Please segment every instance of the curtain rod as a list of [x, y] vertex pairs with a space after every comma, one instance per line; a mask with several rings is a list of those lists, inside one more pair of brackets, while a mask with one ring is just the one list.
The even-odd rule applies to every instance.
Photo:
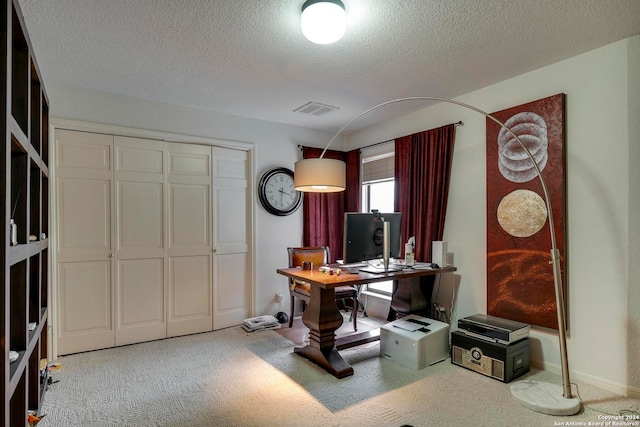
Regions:
[[[395, 139], [391, 139], [391, 140], [382, 141], [380, 142], [371, 144], [366, 146], [360, 147], [357, 149], [363, 149], [372, 147], [390, 142], [394, 140]], [[463, 121], [459, 121], [452, 124], [456, 127], [459, 126], [464, 126], [464, 122]], [[298, 148], [302, 150], [305, 146], [298, 144]]]
[[[360, 150], [380, 145], [393, 141], [395, 138], [394, 139], [383, 141], [365, 146], [359, 148]], [[456, 127], [459, 126], [464, 126], [464, 125], [463, 121], [459, 121], [452, 124]]]

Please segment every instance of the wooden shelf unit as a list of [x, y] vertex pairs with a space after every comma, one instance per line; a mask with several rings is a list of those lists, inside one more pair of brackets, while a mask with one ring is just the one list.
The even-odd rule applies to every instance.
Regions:
[[[24, 23], [18, 0], [4, 0], [4, 6], [0, 14], [2, 44], [0, 50], [0, 71], [4, 76], [2, 113], [3, 145], [0, 156], [0, 185], [4, 202], [0, 215], [0, 238], [3, 249], [0, 265], [3, 273], [0, 285], [0, 332], [1, 360], [0, 425], [13, 426], [27, 426], [27, 412], [34, 411], [39, 413], [47, 383], [47, 369], [41, 370], [41, 361], [47, 357], [49, 266], [49, 170], [48, 166], [49, 146], [48, 136], [49, 104], [40, 73]], [[12, 218], [17, 226], [17, 244], [12, 245], [10, 223]], [[9, 359], [10, 350], [18, 352], [19, 358], [12, 363]]]

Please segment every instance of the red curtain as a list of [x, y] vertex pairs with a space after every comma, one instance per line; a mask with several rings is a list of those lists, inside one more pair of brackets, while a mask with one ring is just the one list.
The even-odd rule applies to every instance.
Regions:
[[406, 242], [411, 235], [416, 237], [415, 260], [428, 262], [431, 258], [431, 249], [432, 241], [442, 240], [449, 189], [455, 133], [455, 125], [451, 124], [440, 128], [430, 130], [395, 139], [395, 210], [402, 213], [402, 243]]
[[[344, 212], [360, 212], [361, 195], [360, 174], [359, 170], [360, 160], [360, 150], [353, 150], [349, 152], [344, 152], [328, 150], [323, 157], [345, 161], [346, 165], [346, 188], [344, 192], [332, 193], [305, 193], [303, 201], [303, 246], [330, 246], [331, 262], [342, 258], [343, 246], [343, 234]], [[303, 158], [319, 158], [323, 150], [318, 148], [308, 147], [302, 147]]]

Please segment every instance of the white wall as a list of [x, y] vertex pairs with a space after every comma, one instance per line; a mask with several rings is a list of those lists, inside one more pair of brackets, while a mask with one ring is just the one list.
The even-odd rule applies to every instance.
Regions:
[[[213, 112], [177, 106], [68, 86], [46, 81], [45, 83], [49, 100], [51, 117], [155, 131], [255, 144], [256, 150], [256, 164], [255, 186], [264, 172], [271, 167], [287, 167], [291, 169], [300, 156], [298, 145], [324, 146], [334, 134], [304, 128], [232, 116], [218, 114]], [[280, 310], [288, 312], [289, 308], [287, 283], [286, 278], [277, 274], [275, 269], [287, 266], [286, 246], [300, 246], [302, 239], [302, 208], [290, 216], [278, 217], [267, 213], [262, 207], [256, 195], [254, 199], [256, 216], [256, 284], [257, 296], [254, 305], [256, 309], [255, 315], [274, 314]], [[281, 292], [285, 297], [283, 303], [277, 304], [274, 297], [276, 292]]]
[[[566, 93], [567, 205], [567, 238], [568, 336], [569, 367], [575, 377], [595, 383], [621, 393], [640, 395], [640, 359], [637, 355], [640, 344], [640, 296], [638, 290], [638, 241], [640, 222], [637, 199], [640, 192], [638, 111], [640, 36], [613, 44], [457, 98], [489, 113], [559, 93]], [[458, 287], [456, 318], [478, 313], [486, 313], [486, 221], [485, 118], [480, 114], [452, 104], [439, 104], [386, 123], [346, 136], [346, 148], [350, 149], [462, 120], [465, 126], [457, 128], [449, 202], [444, 237], [458, 269], [454, 282]], [[532, 332], [532, 357], [535, 363], [559, 372], [560, 361], [557, 334], [537, 329]], [[445, 306], [451, 303], [448, 297], [439, 302]]]

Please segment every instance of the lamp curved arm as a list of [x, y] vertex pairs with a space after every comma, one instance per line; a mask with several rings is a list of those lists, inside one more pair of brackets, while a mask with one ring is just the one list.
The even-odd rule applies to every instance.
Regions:
[[384, 102], [370, 108], [355, 117], [343, 126], [331, 139], [319, 157], [322, 158], [329, 147], [334, 141], [349, 125], [370, 112], [387, 105], [406, 101], [427, 100], [449, 103], [457, 105], [471, 110], [483, 115], [496, 123], [506, 130], [519, 144], [533, 164], [540, 182], [547, 206], [547, 215], [549, 223], [551, 242], [551, 261], [553, 273], [556, 302], [561, 359], [563, 383], [563, 397], [572, 399], [571, 385], [569, 375], [568, 360], [566, 342], [566, 329], [565, 306], [560, 264], [560, 254], [556, 244], [555, 229], [551, 200], [546, 183], [542, 175], [541, 169], [532, 154], [514, 131], [504, 123], [490, 114], [476, 107], [456, 100], [431, 96], [415, 96], [395, 99]]
[[516, 139], [531, 161], [535, 169], [541, 184], [543, 192], [548, 208], [548, 219], [551, 232], [551, 240], [552, 248], [557, 248], [554, 227], [553, 215], [551, 207], [551, 202], [547, 186], [538, 164], [529, 150], [512, 129], [507, 126], [501, 121], [490, 114], [474, 106], [455, 100], [430, 96], [415, 96], [413, 97], [405, 97], [387, 101], [379, 104], [368, 109], [352, 119], [341, 128], [331, 139], [322, 152], [319, 158], [323, 157], [329, 147], [340, 134], [353, 123], [362, 117], [377, 109], [390, 104], [408, 101], [421, 100], [430, 100], [455, 104], [472, 110], [490, 119], [502, 127]]

